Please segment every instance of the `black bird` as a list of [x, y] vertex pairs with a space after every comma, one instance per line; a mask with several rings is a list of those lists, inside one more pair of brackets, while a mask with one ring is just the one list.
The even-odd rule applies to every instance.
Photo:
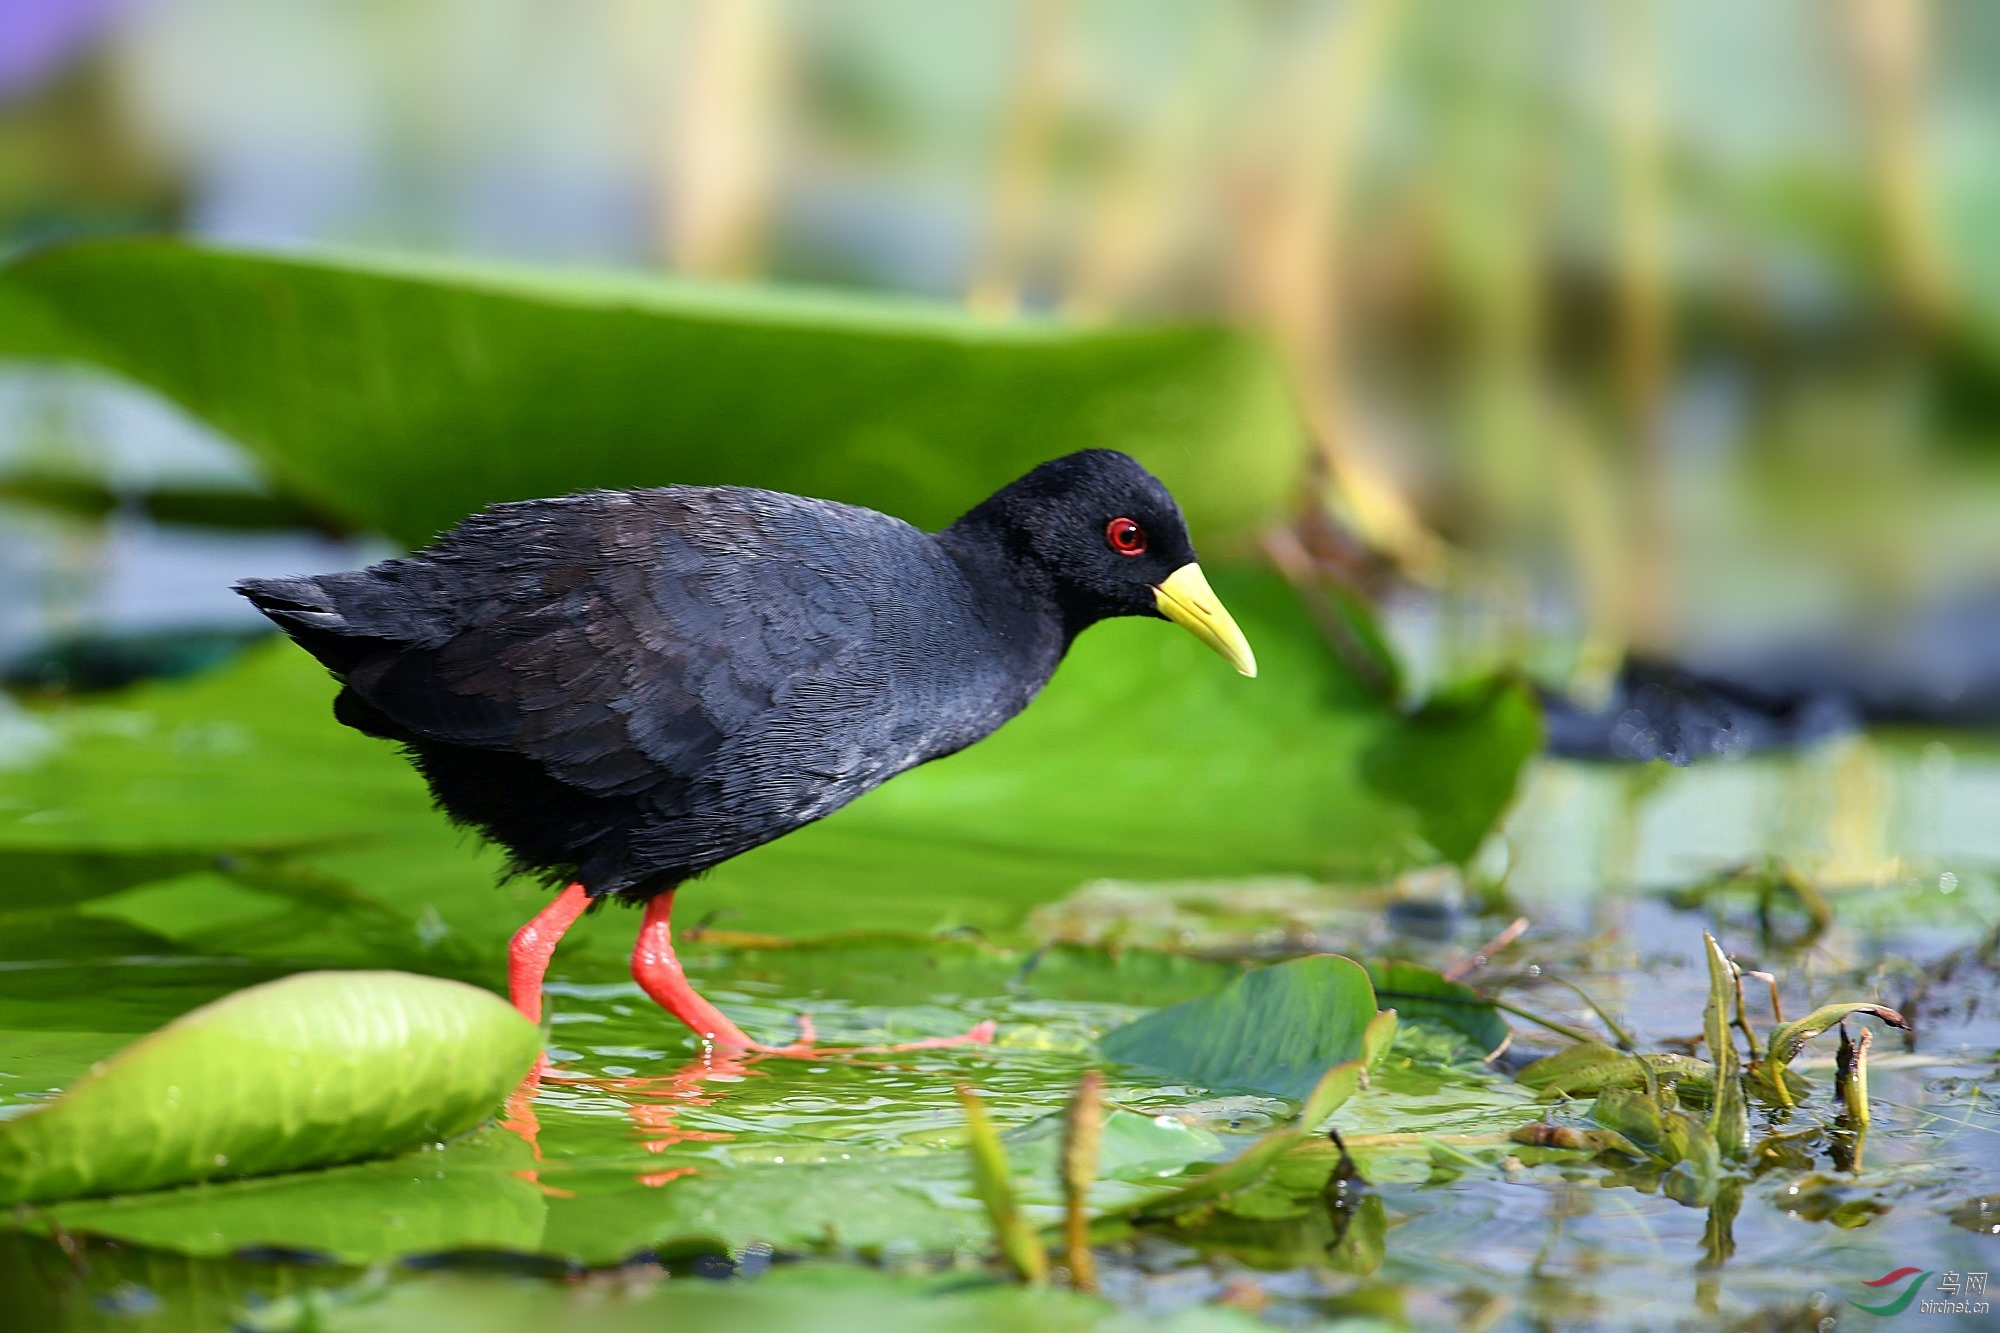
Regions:
[[340, 680], [334, 715], [349, 727], [403, 744], [445, 813], [508, 849], [515, 869], [568, 887], [513, 938], [509, 985], [514, 1005], [538, 1022], [542, 979], [558, 938], [592, 901], [611, 896], [646, 905], [632, 970], [643, 989], [701, 1036], [726, 1048], [756, 1045], [688, 984], [672, 951], [668, 917], [676, 887], [726, 860], [823, 817], [896, 774], [980, 741], [1032, 701], [1079, 632], [1110, 616], [1158, 616], [1181, 623], [1247, 675], [1256, 674], [1252, 649], [1204, 579], [1178, 506], [1163, 485], [1127, 455], [1098, 449], [1044, 463], [934, 535], [862, 507], [742, 487], [691, 487], [606, 491], [494, 506], [469, 518], [421, 552], [349, 573], [242, 581], [236, 588]]

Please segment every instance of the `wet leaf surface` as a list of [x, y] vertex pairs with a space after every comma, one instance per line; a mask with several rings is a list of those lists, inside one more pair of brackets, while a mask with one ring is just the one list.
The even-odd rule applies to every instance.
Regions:
[[1239, 977], [1214, 994], [1160, 1010], [1107, 1033], [1099, 1044], [1106, 1056], [1152, 1073], [1224, 1090], [1245, 1089], [1304, 1099], [1331, 1067], [1362, 1057], [1365, 1028], [1376, 1016], [1377, 1004], [1367, 971], [1349, 959], [1325, 954], [1272, 965]]

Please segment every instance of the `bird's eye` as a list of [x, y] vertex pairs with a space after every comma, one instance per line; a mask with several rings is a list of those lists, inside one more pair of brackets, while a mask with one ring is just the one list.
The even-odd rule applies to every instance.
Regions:
[[1144, 553], [1147, 548], [1146, 534], [1139, 524], [1127, 517], [1116, 517], [1106, 525], [1106, 542], [1116, 553], [1127, 556], [1136, 556]]

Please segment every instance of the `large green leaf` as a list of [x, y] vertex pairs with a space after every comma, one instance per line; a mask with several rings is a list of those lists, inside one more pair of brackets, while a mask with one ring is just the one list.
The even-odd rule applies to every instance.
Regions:
[[1362, 1058], [1367, 1031], [1378, 1010], [1367, 971], [1351, 960], [1333, 955], [1319, 955], [1281, 963], [1245, 974], [1216, 993], [1150, 1014], [1105, 1035], [1100, 1046], [1113, 1059], [1212, 1088], [1249, 1088], [1303, 1100], [1332, 1067]]
[[1080, 332], [1055, 323], [979, 321], [950, 308], [872, 298], [697, 285], [650, 277], [565, 274], [428, 262], [258, 255], [147, 239], [70, 245], [17, 262], [0, 277], [0, 353], [88, 361], [151, 386], [249, 448], [295, 493], [353, 522], [417, 544], [484, 504], [591, 488], [682, 483], [750, 484], [860, 503], [936, 527], [1042, 459], [1089, 446], [1124, 449], [1152, 467], [1181, 499], [1198, 538], [1244, 533], [1281, 512], [1299, 476], [1301, 434], [1275, 362], [1253, 338], [1214, 327]]
[[528, 1069], [539, 1049], [539, 1034], [520, 1015], [489, 992], [445, 980], [391, 972], [304, 973], [252, 987], [196, 1010], [98, 1065], [57, 1099], [0, 1122], [0, 1202], [37, 1202], [303, 1169], [392, 1154], [461, 1133], [487, 1116]]
[[1522, 681], [1502, 676], [1467, 682], [1427, 701], [1392, 738], [1386, 738], [1363, 755], [1363, 772], [1374, 787], [1400, 797], [1422, 812], [1422, 836], [1446, 858], [1460, 862], [1474, 855], [1491, 825], [1494, 812], [1511, 801], [1520, 769], [1513, 757], [1533, 753], [1541, 747], [1543, 723], [1540, 707]]

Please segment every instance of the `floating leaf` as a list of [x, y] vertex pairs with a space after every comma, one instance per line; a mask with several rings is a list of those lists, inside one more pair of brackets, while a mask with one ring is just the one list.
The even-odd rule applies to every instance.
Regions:
[[1455, 1145], [1425, 1136], [1420, 1141], [1430, 1161], [1432, 1181], [1445, 1181], [1455, 1179], [1465, 1174], [1490, 1175], [1496, 1168], [1495, 1161], [1468, 1153]]
[[1490, 1000], [1462, 982], [1448, 979], [1434, 969], [1403, 961], [1371, 960], [1366, 965], [1379, 1002], [1389, 1002], [1405, 1021], [1428, 1021], [1466, 1035], [1489, 1060], [1507, 1046], [1513, 1031]]
[[[1135, 1217], [1148, 1218], [1170, 1216], [1222, 1196], [1253, 1187], [1290, 1151], [1361, 1088], [1366, 1076], [1366, 1056], [1330, 1069], [1309, 1094], [1300, 1116], [1290, 1125], [1260, 1136], [1250, 1147], [1236, 1157], [1177, 1190], [1132, 1210]], [[1375, 1038], [1367, 1043], [1370, 1049], [1386, 1049], [1394, 1028], [1394, 1011], [1383, 1011], [1374, 1027]]]
[[[649, 1186], [642, 1179], [664, 1163], [598, 1116], [567, 1119], [559, 1108], [542, 1104], [543, 1146], [565, 1145], [538, 1162], [516, 1134], [498, 1128], [458, 1138], [441, 1149], [324, 1170], [57, 1204], [49, 1216], [61, 1228], [202, 1255], [225, 1256], [248, 1247], [304, 1250], [358, 1265], [437, 1251], [501, 1249], [577, 1264], [615, 1265], [640, 1252], [702, 1245], [733, 1249], [757, 1242], [798, 1253], [835, 1238], [844, 1246], [950, 1252], [991, 1244], [993, 1229], [969, 1185], [963, 1146], [927, 1151], [801, 1151], [792, 1139], [782, 1161], [705, 1161], [694, 1172]], [[1222, 1143], [1204, 1128], [1120, 1110], [1107, 1114], [1093, 1209], [1110, 1212], [1170, 1193], [1183, 1167], [1215, 1157]], [[1002, 1134], [1017, 1210], [1030, 1228], [1059, 1220], [1060, 1118], [1051, 1116]]]
[[1619, 1051], [1605, 1044], [1593, 1041], [1574, 1044], [1525, 1066], [1515, 1074], [1516, 1081], [1551, 1097], [1580, 1093], [1590, 1096], [1605, 1086], [1624, 1086], [1627, 1078], [1638, 1076], [1637, 1057]]
[[1721, 1152], [1707, 1124], [1672, 1105], [1670, 1093], [1666, 1105], [1648, 1091], [1608, 1089], [1597, 1098], [1589, 1114], [1593, 1123], [1625, 1142], [1620, 1151], [1658, 1161], [1668, 1169], [1662, 1177], [1662, 1189], [1671, 1197], [1687, 1206], [1705, 1206], [1714, 1199], [1723, 1177]]
[[[753, 1281], [646, 1281], [628, 1273], [624, 1281], [529, 1282], [507, 1273], [398, 1273], [391, 1279], [371, 1275], [343, 1290], [267, 1302], [260, 1300], [239, 1313], [223, 1307], [215, 1326], [260, 1333], [541, 1333], [550, 1330], [616, 1333], [977, 1333], [989, 1330], [1032, 1330], [1042, 1333], [1265, 1333], [1271, 1326], [1227, 1307], [1193, 1305], [1170, 1311], [1127, 1312], [1079, 1293], [972, 1279], [962, 1268], [913, 1264], [874, 1266], [809, 1259], [772, 1266]], [[1387, 1322], [1346, 1322], [1359, 1333], [1391, 1328]]]
[[1336, 955], [1319, 955], [1285, 962], [1247, 973], [1213, 995], [1160, 1010], [1106, 1034], [1100, 1044], [1107, 1057], [1212, 1088], [1256, 1090], [1305, 1099], [1330, 1068], [1363, 1057], [1366, 1030], [1379, 1012], [1367, 971], [1353, 961]]
[[1608, 1089], [1596, 1098], [1589, 1117], [1601, 1127], [1617, 1133], [1648, 1156], [1665, 1156], [1667, 1144], [1667, 1133], [1663, 1113], [1659, 1103], [1646, 1093], [1621, 1089]]
[[305, 973], [246, 989], [191, 1012], [107, 1060], [54, 1101], [0, 1123], [0, 1201], [38, 1202], [296, 1170], [390, 1155], [461, 1133], [485, 1118], [531, 1065], [541, 1047], [536, 1029], [494, 994], [460, 983], [393, 972]]
[[266, 1246], [356, 1264], [436, 1252], [496, 1249], [531, 1255], [544, 1247], [549, 1200], [532, 1180], [535, 1162], [528, 1144], [511, 1132], [495, 1127], [398, 1157], [307, 1172], [228, 1181], [105, 1198], [77, 1199], [50, 1207], [50, 1221], [63, 1229], [198, 1254], [223, 1255]]
[[1539, 1092], [1542, 1100], [1594, 1096], [1607, 1088], [1645, 1087], [1649, 1068], [1655, 1080], [1691, 1093], [1712, 1085], [1713, 1070], [1709, 1063], [1694, 1057], [1670, 1053], [1629, 1054], [1597, 1042], [1579, 1043], [1532, 1063], [1515, 1073], [1516, 1081]]

